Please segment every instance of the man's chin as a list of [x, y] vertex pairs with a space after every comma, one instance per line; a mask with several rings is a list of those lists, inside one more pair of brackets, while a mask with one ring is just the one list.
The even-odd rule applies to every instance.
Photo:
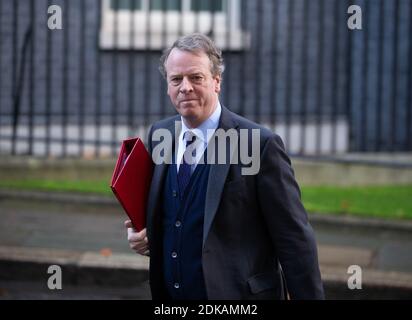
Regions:
[[189, 127], [196, 126], [199, 121], [199, 115], [193, 110], [185, 110], [179, 112], [180, 116], [185, 120], [186, 125], [191, 126]]
[[179, 103], [179, 107], [182, 109], [193, 109], [199, 107], [198, 102], [197, 100], [189, 100], [187, 101], [183, 101]]
[[184, 117], [191, 117], [196, 116], [197, 112], [196, 111], [198, 107], [194, 104], [188, 103], [183, 103], [185, 104], [180, 104], [178, 110], [179, 114], [183, 116]]

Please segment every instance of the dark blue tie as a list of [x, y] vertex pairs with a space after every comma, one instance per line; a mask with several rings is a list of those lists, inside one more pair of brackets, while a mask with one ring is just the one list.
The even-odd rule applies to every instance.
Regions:
[[186, 140], [186, 148], [183, 157], [182, 161], [179, 167], [178, 178], [178, 182], [180, 194], [181, 197], [183, 197], [186, 188], [189, 183], [191, 175], [191, 165], [192, 161], [187, 162], [186, 159], [195, 159], [193, 158], [194, 154], [190, 155], [190, 151], [194, 152], [196, 150], [188, 150], [188, 146], [195, 142], [196, 138], [196, 137], [193, 133], [188, 131], [189, 132], [186, 132], [184, 136], [184, 140]]

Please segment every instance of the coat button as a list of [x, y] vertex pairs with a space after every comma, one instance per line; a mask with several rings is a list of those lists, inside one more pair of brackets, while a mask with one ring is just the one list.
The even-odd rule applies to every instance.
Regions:
[[181, 222], [180, 221], [176, 221], [175, 225], [178, 229], [181, 225]]
[[174, 286], [175, 289], [179, 289], [180, 288], [180, 284], [179, 283], [175, 283]]
[[178, 191], [174, 190], [172, 192], [173, 197], [177, 197], [177, 192]]
[[175, 252], [172, 253], [172, 258], [175, 258], [173, 259], [177, 258], [178, 254]]

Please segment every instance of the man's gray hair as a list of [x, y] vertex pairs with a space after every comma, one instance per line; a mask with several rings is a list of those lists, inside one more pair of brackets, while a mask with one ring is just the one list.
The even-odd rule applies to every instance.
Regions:
[[168, 58], [171, 52], [175, 48], [184, 51], [190, 52], [195, 54], [201, 52], [205, 53], [208, 57], [211, 63], [211, 72], [213, 76], [222, 75], [224, 71], [224, 63], [221, 50], [216, 47], [215, 43], [207, 36], [199, 33], [195, 33], [190, 35], [182, 37], [175, 41], [172, 46], [166, 49], [160, 59], [160, 64], [159, 69], [162, 75], [167, 79], [167, 74], [165, 66]]

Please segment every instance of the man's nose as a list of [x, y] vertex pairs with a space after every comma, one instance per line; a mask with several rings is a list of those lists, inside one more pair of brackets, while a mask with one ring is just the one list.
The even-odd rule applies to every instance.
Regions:
[[188, 78], [184, 77], [182, 80], [181, 86], [180, 87], [180, 91], [181, 93], [185, 93], [192, 92], [193, 90], [192, 84]]

